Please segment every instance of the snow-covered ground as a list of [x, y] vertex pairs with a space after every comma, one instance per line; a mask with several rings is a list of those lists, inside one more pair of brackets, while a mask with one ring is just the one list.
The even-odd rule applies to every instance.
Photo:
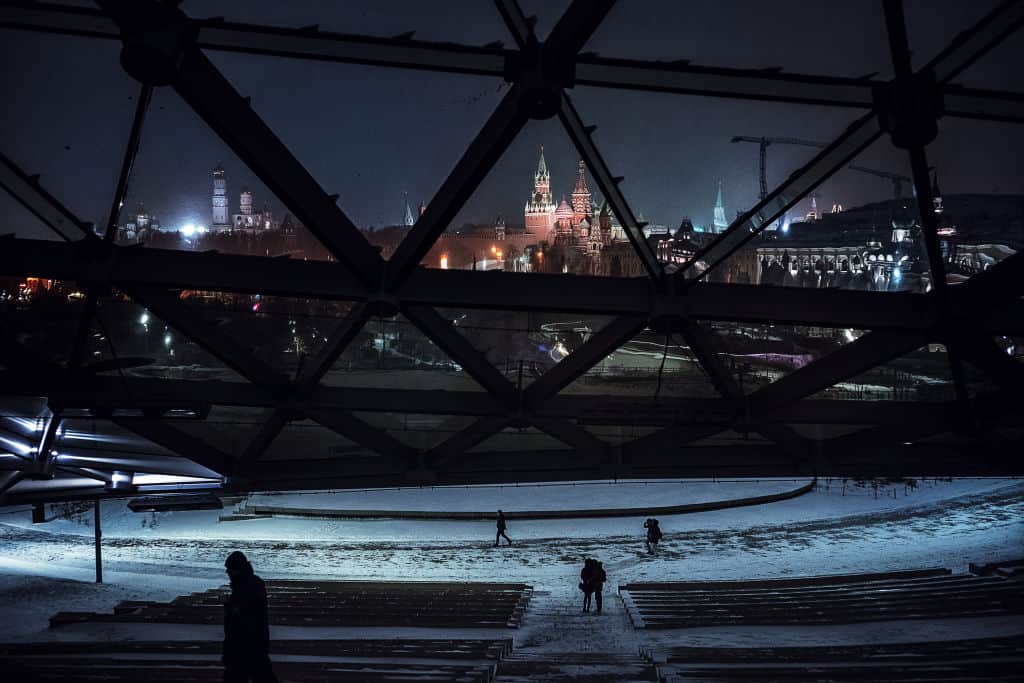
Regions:
[[[0, 640], [99, 637], [217, 637], [217, 627], [191, 628], [180, 634], [130, 626], [83, 626], [47, 631], [46, 618], [60, 610], [107, 611], [124, 599], [166, 599], [224, 583], [223, 560], [235, 548], [245, 551], [262, 577], [407, 580], [523, 581], [538, 589], [523, 627], [514, 633], [517, 646], [542, 650], [602, 649], [635, 652], [638, 643], [680, 642], [680, 633], [632, 632], [625, 620], [614, 587], [632, 581], [748, 578], [860, 572], [943, 566], [964, 572], [968, 562], [987, 562], [1024, 557], [1024, 481], [1000, 479], [967, 479], [948, 482], [926, 480], [915, 489], [884, 487], [877, 491], [823, 481], [816, 491], [782, 502], [660, 518], [665, 535], [658, 557], [644, 553], [641, 511], [636, 517], [574, 520], [511, 521], [508, 532], [516, 545], [494, 548], [494, 523], [391, 520], [312, 520], [280, 518], [218, 523], [219, 510], [136, 515], [114, 501], [103, 503], [103, 557], [105, 585], [91, 583], [94, 565], [91, 512], [78, 522], [63, 520], [31, 526], [27, 509], [0, 512]], [[765, 482], [631, 482], [548, 486], [470, 487], [260, 497], [303, 507], [510, 510], [671, 505], [792, 490], [802, 482], [790, 480]], [[777, 642], [906, 640], [1024, 632], [1024, 619], [1002, 618], [805, 628], [688, 629], [684, 640], [696, 644], [745, 644]], [[608, 576], [605, 616], [579, 615], [578, 571], [587, 555], [603, 560]], [[274, 637], [296, 637], [289, 629], [274, 629]]]

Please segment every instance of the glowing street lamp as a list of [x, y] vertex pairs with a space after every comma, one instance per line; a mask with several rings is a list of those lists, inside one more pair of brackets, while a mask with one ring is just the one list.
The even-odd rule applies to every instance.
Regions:
[[440, 259], [440, 268], [443, 269], [448, 269], [448, 256], [447, 254], [443, 254]]
[[182, 228], [181, 232], [187, 237], [191, 237], [195, 234], [196, 230], [196, 226], [192, 223], [186, 223]]

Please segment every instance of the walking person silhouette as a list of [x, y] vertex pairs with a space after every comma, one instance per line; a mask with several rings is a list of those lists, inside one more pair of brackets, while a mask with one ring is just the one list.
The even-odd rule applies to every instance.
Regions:
[[511, 539], [507, 536], [506, 531], [507, 526], [505, 517], [502, 510], [498, 509], [497, 514], [496, 526], [497, 530], [495, 542], [495, 547], [499, 546], [500, 540], [503, 536], [509, 545], [513, 545]]
[[225, 635], [223, 647], [224, 683], [278, 683], [269, 658], [269, 633], [266, 590], [263, 580], [255, 574], [252, 566], [242, 551], [233, 551], [226, 560], [225, 568], [230, 580], [231, 592], [225, 604], [224, 631]]
[[663, 537], [658, 520], [653, 518], [649, 518], [644, 522], [643, 527], [647, 530], [646, 539], [646, 547], [649, 554], [656, 555], [658, 544]]

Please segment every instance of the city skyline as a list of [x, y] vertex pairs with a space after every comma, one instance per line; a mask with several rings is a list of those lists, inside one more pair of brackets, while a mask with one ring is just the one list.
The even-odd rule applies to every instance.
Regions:
[[[501, 79], [256, 57], [210, 52], [210, 57], [328, 193], [339, 193], [339, 206], [360, 227], [400, 224], [406, 193], [414, 206], [429, 201], [508, 87]], [[722, 180], [728, 219], [757, 201], [757, 149], [728, 142], [735, 135], [796, 136], [829, 142], [855, 117], [847, 110], [603, 90], [580, 86], [569, 92], [586, 123], [598, 126], [595, 137], [634, 212], [671, 226], [687, 215], [697, 224], [710, 224], [717, 181]], [[18, 165], [42, 176], [41, 184], [84, 219], [104, 223], [139, 86], [118, 65], [119, 43], [5, 30], [2, 51], [26, 66], [3, 75], [10, 100], [0, 120], [7, 134], [3, 149]], [[837, 3], [785, 12], [738, 4], [695, 3], [684, 8], [651, 4], [648, 13], [617, 8], [584, 48], [604, 55], [658, 59], [685, 58], [698, 63], [731, 66], [777, 66], [796, 71], [889, 77], [891, 60], [876, 16]], [[206, 215], [208, 171], [219, 160], [228, 169], [233, 196], [244, 183], [253, 190], [257, 208], [266, 201], [279, 216], [284, 206], [168, 88], [157, 88], [150, 108], [125, 207], [142, 202], [167, 225], [182, 224]], [[480, 41], [482, 35], [512, 45], [493, 6], [450, 2], [465, 21], [447, 22], [435, 11], [410, 5], [400, 24], [370, 3], [356, 3], [334, 13], [258, 2], [246, 7], [184, 3], [185, 12], [208, 15], [223, 7], [231, 19], [297, 26], [316, 13], [324, 29], [391, 35], [416, 27], [418, 39]], [[948, 193], [1024, 194], [1024, 181], [1016, 166], [1016, 126], [949, 119], [939, 121], [942, 133], [928, 151]], [[451, 224], [482, 223], [518, 213], [523, 169], [532, 168], [539, 145], [546, 146], [554, 177], [571, 179], [578, 154], [556, 119], [529, 122]], [[907, 2], [907, 17], [916, 56], [929, 57], [964, 25], [980, 17], [994, 2], [977, 4]], [[1024, 90], [1019, 73], [1004, 67], [1023, 51], [1018, 37], [970, 67], [958, 80], [970, 86]], [[822, 205], [858, 206], [891, 197], [886, 181], [842, 172], [819, 188]], [[772, 187], [812, 156], [812, 149], [774, 147], [768, 154], [768, 183]], [[861, 165], [909, 175], [904, 156], [886, 140], [872, 146], [856, 159]], [[0, 208], [6, 231], [35, 238], [50, 234], [23, 226], [32, 224], [4, 192]], [[524, 11], [539, 14], [538, 31], [543, 35], [559, 14], [527, 2]], [[766, 45], [762, 37], [774, 28], [800, 29], [796, 37]], [[640, 111], [645, 125], [634, 125]]]

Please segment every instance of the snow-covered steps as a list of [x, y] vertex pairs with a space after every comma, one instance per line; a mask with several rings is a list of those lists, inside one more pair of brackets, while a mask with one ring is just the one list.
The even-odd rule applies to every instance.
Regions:
[[[280, 626], [380, 626], [446, 628], [515, 628], [519, 626], [532, 595], [532, 588], [524, 584], [430, 582], [308, 581], [266, 581], [269, 624]], [[111, 614], [84, 612], [60, 612], [49, 619], [51, 628], [78, 623], [93, 622], [196, 624], [221, 624], [223, 619], [223, 606], [228, 592], [225, 587], [177, 597], [169, 603], [142, 601], [124, 602], [116, 606]]]
[[999, 638], [858, 645], [751, 648], [695, 647], [661, 647], [641, 650], [641, 654], [657, 666], [659, 676], [667, 683], [702, 681], [849, 681], [860, 680], [883, 681], [958, 681], [1019, 680], [1024, 669], [1024, 636]]
[[1024, 577], [1024, 559], [1014, 560], [988, 564], [969, 564], [969, 571], [974, 574], [981, 576], [997, 575], [1006, 578], [1011, 578]]
[[[361, 681], [372, 683], [391, 681], [454, 683], [488, 683], [494, 679], [497, 661], [511, 649], [511, 639], [483, 640], [438, 640], [366, 639], [360, 640], [276, 640], [271, 642], [271, 659], [279, 680], [292, 682]], [[223, 673], [220, 661], [221, 643], [208, 641], [117, 642], [90, 641], [86, 642], [58, 642], [0, 645], [0, 653], [11, 681], [86, 681], [135, 682], [145, 680], [172, 683], [188, 681], [220, 681]]]
[[656, 669], [652, 663], [638, 655], [626, 654], [604, 654], [593, 652], [545, 652], [541, 653], [514, 653], [498, 662], [498, 673], [495, 683], [558, 683], [562, 682], [585, 683], [633, 683], [657, 681]]
[[834, 624], [911, 619], [1022, 614], [1024, 610], [1020, 581], [997, 576], [954, 575], [943, 569], [877, 574], [808, 577], [770, 580], [688, 583], [637, 583], [620, 586], [620, 595], [635, 628], [660, 629], [731, 625]]

